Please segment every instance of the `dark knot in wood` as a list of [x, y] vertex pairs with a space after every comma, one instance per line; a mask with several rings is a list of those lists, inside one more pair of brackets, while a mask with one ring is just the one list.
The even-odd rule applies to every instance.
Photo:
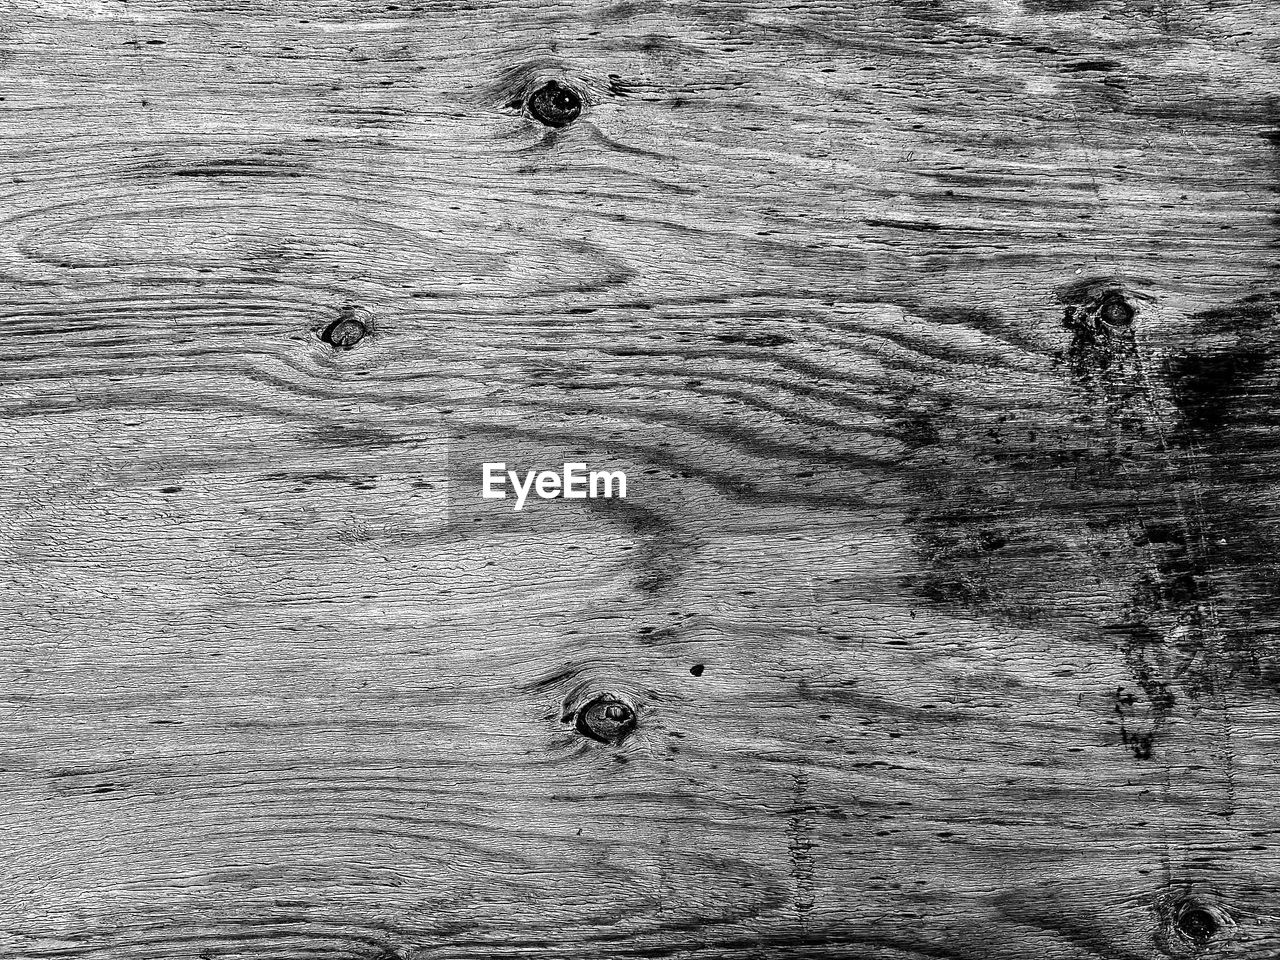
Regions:
[[1120, 290], [1109, 290], [1085, 301], [1067, 308], [1064, 325], [1075, 332], [1078, 346], [1112, 340], [1116, 338], [1125, 339], [1131, 330], [1136, 312], [1130, 300]]
[[556, 81], [551, 80], [536, 89], [528, 96], [526, 107], [530, 115], [539, 122], [551, 128], [561, 128], [567, 126], [580, 116], [582, 108], [582, 99], [575, 90]]
[[1202, 945], [1208, 942], [1218, 933], [1222, 926], [1214, 910], [1196, 902], [1190, 902], [1181, 906], [1176, 917], [1176, 928], [1185, 939], [1196, 945]]
[[1132, 368], [1137, 356], [1133, 323], [1136, 313], [1130, 297], [1118, 288], [1104, 290], [1066, 307], [1063, 325], [1072, 331], [1071, 343], [1064, 354], [1076, 378], [1087, 383], [1099, 377], [1115, 377]]
[[1168, 889], [1158, 895], [1153, 906], [1159, 921], [1155, 931], [1155, 943], [1162, 954], [1172, 957], [1196, 957], [1210, 955], [1236, 936], [1237, 922], [1230, 912], [1217, 903], [1213, 894], [1194, 890], [1195, 889]]
[[368, 325], [358, 317], [354, 308], [348, 307], [341, 311], [338, 318], [321, 331], [320, 340], [338, 350], [350, 350], [369, 333]]
[[636, 727], [636, 714], [633, 708], [616, 695], [606, 693], [597, 695], [580, 706], [575, 713], [574, 725], [576, 730], [584, 736], [601, 743], [620, 744]]
[[1232, 916], [1209, 897], [1200, 896], [1190, 891], [1170, 891], [1168, 895], [1159, 897], [1156, 906], [1162, 921], [1157, 936], [1157, 944], [1163, 953], [1174, 957], [1201, 956], [1230, 938], [1236, 925]]
[[1098, 306], [1098, 313], [1100, 321], [1106, 326], [1119, 329], [1128, 328], [1132, 323], [1135, 312], [1132, 306], [1118, 293], [1113, 292], [1104, 295]]

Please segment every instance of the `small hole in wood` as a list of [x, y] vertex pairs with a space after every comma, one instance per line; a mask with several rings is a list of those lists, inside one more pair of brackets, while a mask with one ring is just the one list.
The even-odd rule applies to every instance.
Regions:
[[703, 673], [705, 669], [705, 665], [700, 663], [692, 666], [689, 672], [696, 677], [700, 677]]
[[526, 106], [530, 115], [539, 122], [551, 128], [561, 128], [567, 126], [580, 116], [582, 109], [582, 100], [579, 94], [571, 88], [553, 80], [546, 83], [534, 90], [527, 99]]
[[636, 727], [636, 713], [632, 707], [613, 694], [600, 694], [580, 706], [575, 714], [575, 729], [584, 736], [601, 743], [620, 744]]

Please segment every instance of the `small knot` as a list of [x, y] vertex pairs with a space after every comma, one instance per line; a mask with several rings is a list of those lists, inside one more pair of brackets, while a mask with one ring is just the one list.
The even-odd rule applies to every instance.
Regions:
[[1078, 337], [1094, 341], [1125, 335], [1131, 328], [1136, 310], [1120, 290], [1110, 290], [1084, 302], [1068, 307], [1063, 325], [1076, 331]]
[[634, 709], [617, 696], [606, 693], [596, 696], [579, 707], [575, 714], [574, 728], [581, 734], [600, 743], [619, 744], [636, 728], [636, 715]]
[[698, 663], [691, 666], [689, 672], [695, 677], [700, 677], [703, 673], [705, 669], [704, 664]]
[[1135, 312], [1133, 308], [1120, 293], [1113, 292], [1105, 295], [1099, 306], [1099, 315], [1101, 320], [1105, 325], [1115, 328], [1126, 328], [1130, 326], [1133, 320]]
[[575, 90], [556, 81], [552, 80], [539, 87], [528, 96], [526, 107], [530, 115], [539, 122], [551, 128], [561, 128], [567, 126], [580, 116], [582, 108], [582, 99]]
[[1170, 891], [1157, 899], [1155, 906], [1161, 921], [1157, 936], [1157, 945], [1164, 954], [1175, 957], [1198, 955], [1215, 945], [1224, 942], [1232, 936], [1236, 923], [1231, 914], [1208, 897], [1189, 891]]
[[345, 307], [341, 310], [338, 318], [321, 331], [320, 340], [338, 350], [350, 350], [369, 333], [369, 327], [358, 315], [354, 307]]

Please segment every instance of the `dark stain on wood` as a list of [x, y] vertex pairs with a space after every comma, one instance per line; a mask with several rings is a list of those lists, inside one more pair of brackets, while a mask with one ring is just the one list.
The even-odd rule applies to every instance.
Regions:
[[677, 582], [691, 557], [696, 553], [698, 542], [670, 512], [651, 507], [638, 500], [610, 499], [586, 500], [588, 509], [616, 523], [633, 542], [627, 550], [626, 562], [635, 588], [645, 595], [658, 594]]

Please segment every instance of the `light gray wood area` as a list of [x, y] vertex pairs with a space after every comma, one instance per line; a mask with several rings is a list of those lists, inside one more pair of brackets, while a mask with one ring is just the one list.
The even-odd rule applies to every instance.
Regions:
[[[938, 0], [546, 3], [3, 0], [0, 20], [0, 957], [27, 960], [605, 960], [1052, 960], [1275, 956], [1280, 952], [1278, 382], [1280, 291], [1280, 11], [1266, 0]], [[627, 500], [482, 500], [482, 463], [531, 469], [575, 461], [628, 471]], [[551, 79], [576, 94], [581, 115], [557, 129], [534, 119], [529, 96]], [[589, 703], [623, 704], [634, 730], [594, 740], [581, 721]]]

